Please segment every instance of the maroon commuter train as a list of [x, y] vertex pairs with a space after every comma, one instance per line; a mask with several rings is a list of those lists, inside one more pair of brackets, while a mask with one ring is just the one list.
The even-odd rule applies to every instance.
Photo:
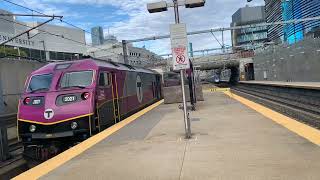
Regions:
[[31, 73], [26, 80], [25, 89], [19, 103], [18, 118], [18, 132], [24, 146], [25, 155], [32, 158], [45, 160], [59, 152], [62, 146], [69, 145], [80, 142], [85, 139], [113, 125], [143, 108], [153, 103], [162, 99], [161, 86], [161, 75], [154, 71], [123, 64], [94, 59], [85, 59], [85, 60], [57, 63], [51, 63]]

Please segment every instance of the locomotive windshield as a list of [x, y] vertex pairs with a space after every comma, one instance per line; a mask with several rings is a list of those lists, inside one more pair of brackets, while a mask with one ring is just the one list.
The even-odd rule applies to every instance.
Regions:
[[64, 74], [60, 82], [60, 87], [63, 88], [77, 87], [82, 88], [86, 87], [92, 84], [93, 72], [94, 71], [80, 71], [76, 72], [69, 72]]
[[32, 77], [28, 87], [27, 90], [29, 92], [33, 92], [42, 90], [45, 91], [49, 90], [52, 80], [52, 74], [46, 74], [42, 75], [36, 75]]

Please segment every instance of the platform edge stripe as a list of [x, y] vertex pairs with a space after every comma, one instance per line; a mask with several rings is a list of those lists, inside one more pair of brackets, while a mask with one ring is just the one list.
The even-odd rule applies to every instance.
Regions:
[[319, 146], [320, 146], [320, 130], [317, 129], [297, 121], [297, 120], [291, 118], [275, 111], [268, 108], [264, 106], [237, 95], [230, 92], [224, 92], [226, 95], [238, 101], [256, 111], [268, 118], [281, 125], [293, 132], [313, 143]]
[[14, 180], [37, 179], [47, 174], [65, 163], [84, 152], [85, 151], [106, 138], [115, 132], [119, 130], [132, 122], [140, 117], [158, 106], [164, 102], [164, 100], [161, 100], [140, 111], [134, 114], [120, 122], [96, 135], [71, 148], [67, 150], [53, 158], [17, 176], [12, 179]]

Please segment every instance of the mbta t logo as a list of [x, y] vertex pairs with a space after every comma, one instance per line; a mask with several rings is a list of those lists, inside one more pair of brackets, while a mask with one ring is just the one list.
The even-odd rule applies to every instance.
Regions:
[[136, 89], [137, 97], [139, 102], [142, 103], [143, 97], [143, 92], [142, 83], [141, 79], [139, 75], [137, 75], [136, 82]]
[[44, 118], [48, 120], [53, 118], [54, 115], [54, 111], [51, 109], [46, 109], [44, 112]]

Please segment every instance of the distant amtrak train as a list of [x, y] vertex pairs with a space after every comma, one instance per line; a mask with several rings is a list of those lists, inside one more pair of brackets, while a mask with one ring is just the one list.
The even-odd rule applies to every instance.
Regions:
[[18, 121], [18, 132], [24, 146], [24, 154], [28, 157], [35, 159], [45, 160], [54, 155], [68, 146], [81, 141], [111, 126], [144, 107], [156, 102], [162, 98], [161, 87], [161, 76], [154, 71], [122, 64], [92, 59], [86, 59], [77, 61], [58, 63], [51, 63], [31, 73], [26, 82], [24, 92], [19, 102]]

